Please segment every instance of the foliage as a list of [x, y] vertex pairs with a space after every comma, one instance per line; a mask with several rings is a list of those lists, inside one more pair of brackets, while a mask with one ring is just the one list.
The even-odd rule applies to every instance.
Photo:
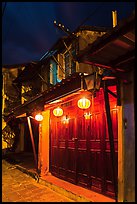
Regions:
[[8, 148], [11, 148], [14, 142], [15, 133], [12, 131], [9, 125], [8, 125], [2, 130], [2, 134], [3, 142], [4, 140], [7, 144]]

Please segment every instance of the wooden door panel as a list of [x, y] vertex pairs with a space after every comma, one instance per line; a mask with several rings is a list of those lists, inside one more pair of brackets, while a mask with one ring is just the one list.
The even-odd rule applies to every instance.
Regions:
[[91, 189], [96, 191], [101, 192], [101, 187], [102, 189], [101, 183], [102, 185], [101, 176], [101, 171], [100, 164], [102, 164], [101, 157], [101, 136], [102, 138], [101, 131], [102, 126], [101, 121], [102, 121], [101, 118], [102, 116], [100, 112], [99, 111], [99, 105], [98, 103], [98, 108], [96, 108], [97, 112], [96, 112], [92, 115], [90, 127], [90, 132], [92, 132], [92, 134], [90, 136], [90, 153], [91, 157], [90, 161], [91, 167], [90, 177], [91, 181]]
[[79, 113], [79, 117], [77, 119], [77, 133], [78, 137], [77, 144], [77, 182], [79, 185], [87, 187], [88, 175], [88, 166], [87, 162], [85, 162], [87, 159], [87, 144], [85, 130], [85, 118], [83, 117], [83, 113], [81, 116]]
[[66, 172], [67, 174], [66, 179], [71, 182], [74, 183], [76, 183], [76, 160], [75, 149], [73, 148], [68, 147], [68, 152], [67, 150], [68, 158], [67, 156], [68, 160], [67, 158], [68, 163], [67, 161], [67, 167]]
[[65, 142], [66, 144], [65, 140], [59, 140], [59, 149], [62, 149], [60, 148], [65, 149]]
[[75, 118], [71, 117], [73, 118], [70, 118], [69, 123], [67, 125], [67, 148], [66, 146], [67, 154], [67, 165], [66, 172], [67, 170], [66, 179], [69, 181], [76, 184], [76, 145], [75, 140], [76, 136], [75, 127]]
[[106, 151], [106, 157], [105, 155], [106, 161], [106, 193], [109, 195], [110, 194], [114, 195], [114, 189], [112, 180], [113, 178], [113, 172], [111, 158], [110, 151]]
[[68, 150], [74, 150], [75, 149], [75, 145], [74, 141], [70, 140], [68, 140]]
[[86, 142], [86, 138], [85, 140], [78, 140], [78, 151], [79, 151], [85, 150], [85, 152], [87, 148], [86, 144], [87, 146]]
[[87, 161], [87, 154], [86, 149], [79, 149], [78, 152], [77, 167], [77, 180], [78, 184], [82, 186], [87, 187], [88, 179], [88, 163], [84, 161]]
[[102, 149], [101, 148], [100, 140], [90, 140], [89, 145], [90, 143], [90, 150], [92, 151], [93, 150], [94, 151]]
[[59, 147], [58, 155], [59, 157], [59, 162], [58, 160], [59, 165], [57, 166], [59, 166], [58, 171], [60, 178], [63, 178], [63, 180], [66, 176], [66, 151], [65, 147]]
[[86, 160], [87, 156], [86, 151], [85, 150], [81, 150], [78, 152], [78, 156], [77, 165], [78, 173], [88, 174], [87, 173], [87, 162], [85, 162], [87, 159]]
[[75, 171], [75, 150], [70, 148], [68, 150], [68, 167], [67, 165], [68, 169], [68, 170]]
[[91, 189], [95, 191], [100, 192], [102, 191], [102, 183], [101, 179], [94, 177], [92, 177], [91, 188]]
[[[111, 154], [111, 150], [108, 132], [104, 102], [103, 96], [103, 92], [101, 90], [97, 95], [94, 101], [94, 107], [91, 106], [88, 111], [92, 114], [89, 119], [85, 119], [84, 115], [84, 111], [74, 106], [70, 108], [64, 105], [64, 115], [68, 116], [69, 120], [63, 121], [61, 117], [57, 118], [53, 117], [52, 119], [51, 126], [52, 131], [51, 136], [51, 171], [54, 175], [70, 182], [99, 192], [110, 196], [114, 196], [113, 177]], [[114, 141], [116, 160], [116, 166], [118, 161], [118, 137], [117, 110], [115, 106], [116, 102], [115, 98], [111, 96], [110, 99], [110, 103]]]
[[52, 172], [54, 175], [58, 175], [58, 156], [57, 158], [58, 152], [58, 148], [55, 146], [51, 148], [51, 162], [52, 160], [51, 165]]
[[97, 112], [94, 112], [91, 117], [91, 120], [89, 126], [90, 131], [89, 132], [89, 142], [90, 160], [90, 181], [91, 185], [90, 188], [98, 192], [102, 192], [102, 190], [104, 187], [104, 176], [103, 178], [104, 170], [104, 163], [103, 159], [104, 141], [102, 127], [103, 129], [103, 113], [100, 111], [102, 107], [102, 103], [101, 101], [97, 103], [98, 105], [98, 107], [96, 107]]
[[101, 152], [99, 151], [91, 151], [91, 173], [90, 171], [91, 178], [90, 176], [91, 180], [91, 187], [92, 189], [96, 188], [96, 190], [101, 191], [102, 185], [101, 187], [102, 181], [101, 182], [102, 177], [102, 173], [101, 162], [102, 164], [101, 157]]

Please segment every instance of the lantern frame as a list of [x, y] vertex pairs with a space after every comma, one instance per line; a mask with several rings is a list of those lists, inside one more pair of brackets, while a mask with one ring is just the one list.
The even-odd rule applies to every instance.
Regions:
[[99, 91], [101, 83], [101, 76], [102, 72], [100, 75], [101, 70], [99, 73], [99, 71], [97, 72], [98, 71], [94, 72], [93, 73], [86, 76], [84, 76], [85, 83], [84, 84], [84, 88], [88, 90], [89, 91]]

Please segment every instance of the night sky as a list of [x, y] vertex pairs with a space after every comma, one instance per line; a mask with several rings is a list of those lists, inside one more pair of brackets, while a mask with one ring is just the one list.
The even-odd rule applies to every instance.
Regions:
[[123, 19], [131, 15], [131, 14], [135, 8], [135, 2], [6, 2], [2, 2], [3, 15], [2, 18], [2, 64], [4, 65], [11, 64], [9, 65], [16, 64], [25, 63], [39, 60], [54, 44], [61, 36], [66, 35], [54, 25], [54, 19], [59, 23], [61, 23], [71, 31], [74, 31], [86, 18], [90, 16], [90, 17], [83, 25], [97, 26], [106, 27], [112, 27], [112, 10], [116, 10], [118, 15], [118, 22]]

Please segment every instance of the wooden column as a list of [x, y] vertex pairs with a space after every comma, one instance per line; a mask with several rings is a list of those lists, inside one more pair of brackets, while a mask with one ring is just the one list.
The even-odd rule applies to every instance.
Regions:
[[113, 179], [112, 177], [113, 181], [115, 194], [115, 198], [117, 202], [117, 183], [116, 168], [115, 150], [114, 145], [114, 141], [113, 137], [114, 138], [113, 134], [112, 123], [111, 117], [110, 110], [109, 98], [106, 85], [104, 80], [104, 93], [105, 105], [106, 113], [108, 128], [109, 138], [111, 154], [112, 167], [113, 173], [112, 171], [113, 175]]
[[34, 140], [32, 129], [30, 118], [31, 117], [27, 117], [29, 129], [31, 139], [33, 151], [34, 157], [35, 166], [36, 170], [38, 169], [37, 162], [38, 164], [37, 159], [36, 150]]
[[39, 131], [41, 131], [39, 139], [39, 166], [41, 169], [41, 176], [43, 176], [49, 173], [49, 151], [50, 147], [49, 138], [49, 130], [50, 126], [49, 122], [50, 116], [50, 110], [47, 110], [42, 112], [43, 117], [43, 121], [41, 123], [41, 128], [40, 126], [41, 130]]
[[123, 116], [123, 107], [121, 106], [117, 106], [118, 108], [118, 202], [123, 202], [124, 200], [124, 143], [123, 122], [122, 120]]

